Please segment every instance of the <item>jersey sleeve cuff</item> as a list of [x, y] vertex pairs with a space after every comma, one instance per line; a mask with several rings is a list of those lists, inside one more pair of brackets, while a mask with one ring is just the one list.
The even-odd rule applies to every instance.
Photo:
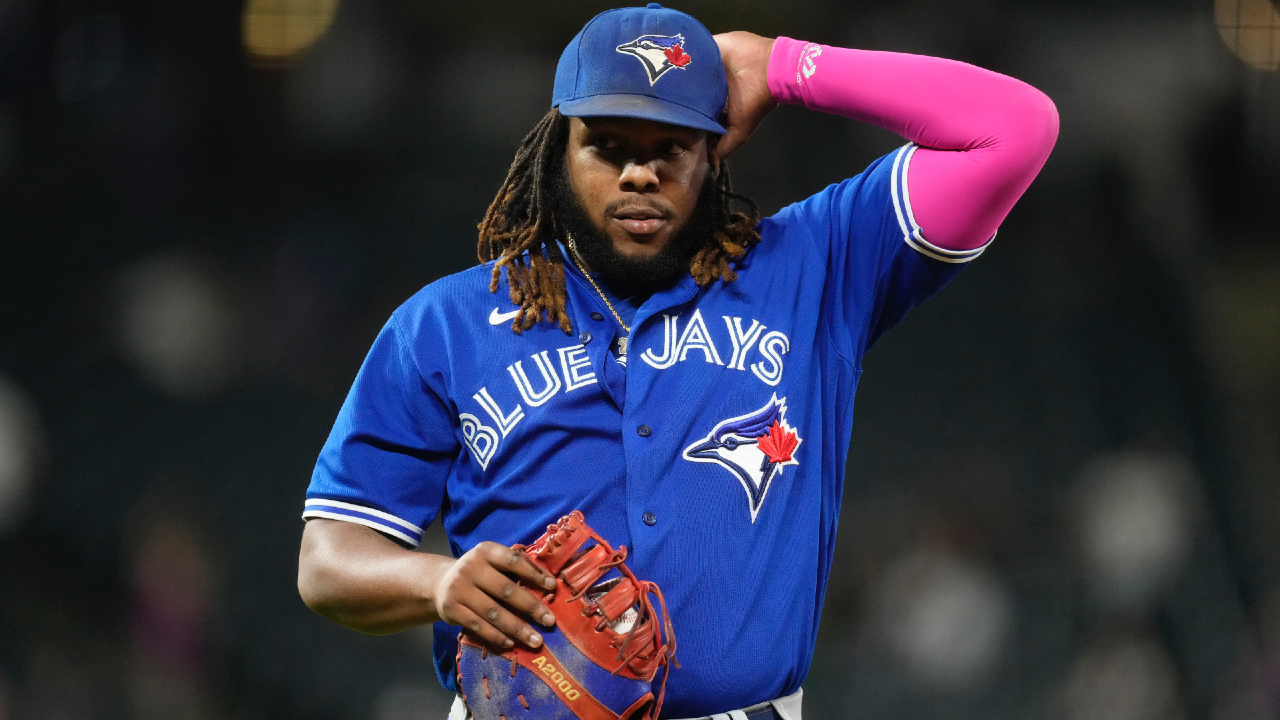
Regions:
[[306, 519], [315, 518], [325, 518], [363, 525], [404, 541], [414, 548], [419, 546], [423, 533], [423, 529], [409, 522], [383, 511], [353, 502], [319, 498], [310, 498], [306, 500], [302, 517]]
[[925, 238], [913, 215], [907, 181], [910, 161], [918, 146], [912, 142], [897, 151], [895, 156], [892, 170], [891, 193], [895, 213], [906, 244], [922, 255], [945, 263], [966, 263], [976, 258], [989, 247], [995, 236], [979, 247], [966, 250], [954, 250], [942, 248], [929, 243]]

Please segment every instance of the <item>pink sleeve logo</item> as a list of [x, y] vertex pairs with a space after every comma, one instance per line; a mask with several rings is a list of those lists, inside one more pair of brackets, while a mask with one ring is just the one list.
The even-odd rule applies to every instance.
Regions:
[[820, 56], [823, 50], [822, 46], [812, 43], [808, 43], [802, 50], [796, 76], [797, 84], [803, 84], [804, 80], [812, 77], [816, 71], [816, 58]]

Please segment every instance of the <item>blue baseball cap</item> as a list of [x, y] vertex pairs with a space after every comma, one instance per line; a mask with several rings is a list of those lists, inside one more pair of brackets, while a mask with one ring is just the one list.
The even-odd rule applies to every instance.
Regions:
[[705, 26], [689, 15], [651, 3], [645, 7], [616, 9], [603, 12], [588, 22], [563, 51], [557, 67], [552, 102], [565, 116], [580, 117], [618, 116], [651, 120], [723, 134], [727, 131], [718, 122], [727, 102], [728, 85], [718, 46]]

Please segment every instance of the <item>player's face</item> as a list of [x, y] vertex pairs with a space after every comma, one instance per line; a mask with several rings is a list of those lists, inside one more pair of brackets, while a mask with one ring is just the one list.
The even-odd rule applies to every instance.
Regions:
[[652, 121], [626, 118], [584, 118], [570, 117], [566, 164], [569, 182], [588, 220], [611, 241], [614, 254], [633, 262], [653, 259], [676, 238], [694, 213], [708, 174], [714, 170], [706, 132]]

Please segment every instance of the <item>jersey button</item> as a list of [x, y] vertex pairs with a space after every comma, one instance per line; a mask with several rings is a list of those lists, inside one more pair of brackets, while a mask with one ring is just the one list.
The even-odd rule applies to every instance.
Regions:
[[642, 517], [643, 522], [648, 526], [652, 526], [656, 524], [657, 520], [655, 515], [651, 512], [645, 512]]
[[588, 344], [591, 341], [592, 337], [591, 333], [589, 331], [585, 331], [580, 334], [578, 338], [580, 343], [584, 345]]
[[596, 321], [601, 321], [605, 318], [601, 313], [597, 312], [593, 312], [589, 314], [591, 318]]
[[642, 437], [648, 437], [651, 435], [652, 431], [648, 425], [643, 424], [637, 427], [637, 433]]

